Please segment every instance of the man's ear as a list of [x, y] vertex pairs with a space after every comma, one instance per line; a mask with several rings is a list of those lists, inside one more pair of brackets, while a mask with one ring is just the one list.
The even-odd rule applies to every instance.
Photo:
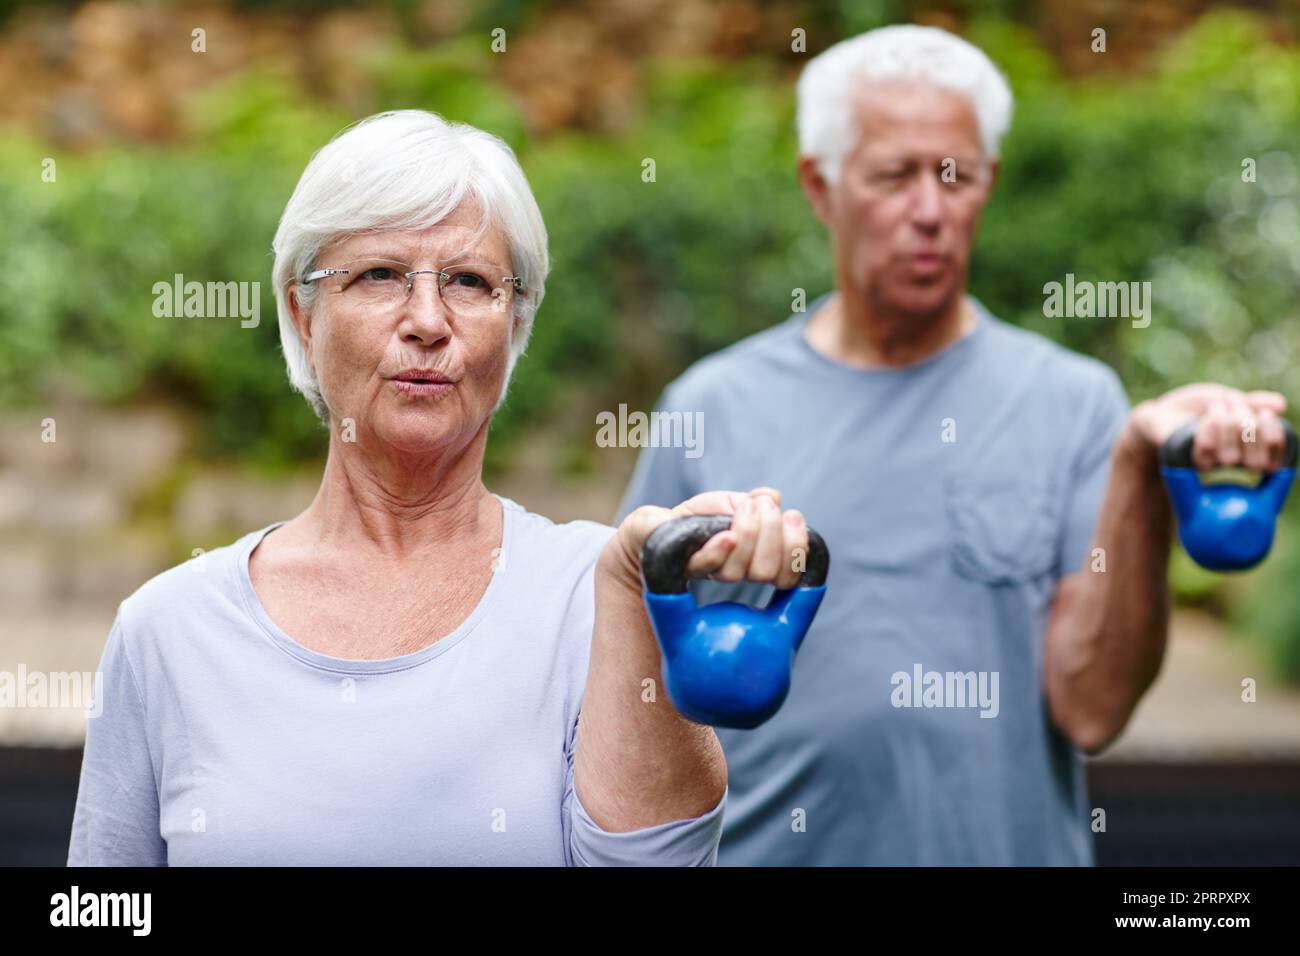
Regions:
[[815, 215], [828, 227], [831, 223], [831, 204], [830, 197], [831, 187], [821, 171], [819, 158], [801, 153], [797, 162], [797, 174], [806, 197]]
[[1001, 167], [1000, 158], [994, 158], [990, 164], [990, 175], [988, 189], [988, 193], [991, 195], [997, 183]]

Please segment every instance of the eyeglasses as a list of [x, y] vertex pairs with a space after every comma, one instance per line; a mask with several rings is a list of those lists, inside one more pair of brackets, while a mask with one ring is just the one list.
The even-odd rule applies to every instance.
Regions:
[[444, 306], [449, 312], [462, 316], [474, 316], [505, 311], [513, 294], [523, 292], [522, 278], [518, 276], [495, 277], [498, 268], [488, 263], [465, 261], [445, 265], [440, 269], [413, 270], [410, 265], [398, 260], [376, 257], [365, 257], [344, 262], [340, 268], [324, 268], [309, 273], [302, 278], [303, 285], [320, 282], [341, 296], [349, 308], [380, 310], [397, 310], [408, 301], [417, 275], [429, 274], [437, 277], [437, 287]]

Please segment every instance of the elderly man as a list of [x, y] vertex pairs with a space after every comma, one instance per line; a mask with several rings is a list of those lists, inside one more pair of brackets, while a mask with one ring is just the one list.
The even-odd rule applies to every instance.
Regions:
[[[1166, 638], [1171, 514], [1158, 471], [1157, 450], [1173, 429], [1196, 418], [1195, 462], [1274, 469], [1283, 455], [1282, 396], [1205, 384], [1186, 386], [1132, 409], [1110, 368], [999, 320], [965, 292], [976, 224], [997, 180], [999, 140], [1009, 125], [1012, 98], [1004, 79], [981, 51], [938, 29], [902, 26], [880, 29], [838, 44], [808, 63], [798, 88], [799, 180], [831, 240], [836, 288], [808, 310], [694, 365], [666, 389], [658, 408], [704, 413], [709, 443], [697, 458], [666, 447], [645, 450], [622, 506], [675, 503], [700, 488], [774, 485], [823, 533], [835, 558], [827, 599], [796, 661], [793, 690], [782, 712], [756, 731], [720, 731], [731, 784], [720, 864], [1091, 864], [1093, 855], [1080, 751], [1098, 752], [1119, 734], [1159, 669]], [[697, 597], [760, 600], [765, 589], [708, 582]]]

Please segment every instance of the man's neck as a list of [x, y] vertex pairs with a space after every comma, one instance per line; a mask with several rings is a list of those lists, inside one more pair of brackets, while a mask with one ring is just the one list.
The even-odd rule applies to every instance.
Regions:
[[857, 368], [902, 368], [924, 360], [973, 332], [978, 320], [973, 307], [964, 295], [957, 298], [949, 309], [935, 318], [925, 319], [874, 311], [863, 300], [851, 301], [836, 290], [827, 303], [812, 316], [805, 329], [806, 339], [815, 350], [839, 363]]

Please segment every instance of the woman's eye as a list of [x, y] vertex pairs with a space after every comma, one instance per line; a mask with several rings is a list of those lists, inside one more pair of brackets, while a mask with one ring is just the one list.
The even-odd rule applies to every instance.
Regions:
[[396, 278], [397, 274], [396, 270], [386, 267], [376, 267], [366, 270], [361, 274], [361, 278], [373, 281], [383, 282]]
[[450, 282], [453, 284], [462, 286], [468, 289], [482, 289], [488, 286], [487, 280], [477, 274], [469, 272], [453, 273]]

